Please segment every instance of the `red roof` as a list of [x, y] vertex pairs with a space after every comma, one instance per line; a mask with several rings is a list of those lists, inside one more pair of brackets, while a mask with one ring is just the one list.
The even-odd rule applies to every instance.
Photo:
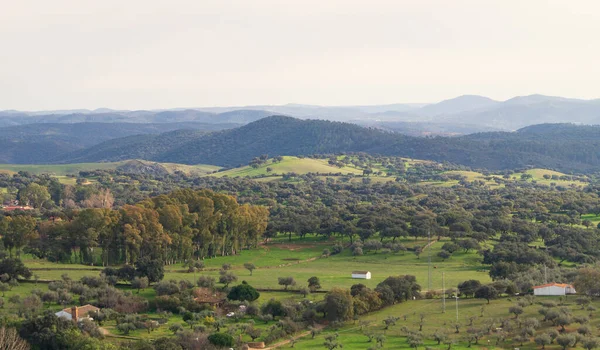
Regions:
[[31, 210], [34, 208], [27, 206], [6, 206], [2, 208], [5, 211], [24, 210]]
[[568, 287], [572, 288], [574, 287], [570, 284], [553, 283], [549, 283], [547, 284], [536, 286], [534, 286], [533, 289], [543, 288], [548, 287], [554, 286], [563, 288], [567, 288]]

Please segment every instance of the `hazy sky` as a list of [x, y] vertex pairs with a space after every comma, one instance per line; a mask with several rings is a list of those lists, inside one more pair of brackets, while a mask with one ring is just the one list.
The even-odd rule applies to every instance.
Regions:
[[433, 102], [463, 94], [479, 94], [498, 99], [535, 93], [585, 98], [600, 98], [600, 2], [567, 0], [413, 0], [378, 1], [326, 0], [155, 1], [151, 0], [0, 0], [0, 109], [30, 110], [103, 107], [137, 109], [231, 105], [300, 103], [332, 105]]

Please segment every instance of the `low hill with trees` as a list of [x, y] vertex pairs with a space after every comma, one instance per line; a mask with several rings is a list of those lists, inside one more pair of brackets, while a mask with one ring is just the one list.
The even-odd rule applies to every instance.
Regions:
[[189, 164], [212, 164], [227, 167], [235, 167], [249, 163], [252, 159], [263, 155], [276, 156], [286, 156], [358, 152], [423, 159], [460, 164], [475, 168], [498, 170], [531, 167], [554, 169], [565, 172], [592, 172], [600, 170], [600, 155], [596, 150], [600, 149], [600, 127], [558, 124], [531, 126], [516, 132], [495, 132], [481, 133], [459, 137], [438, 137], [424, 138], [401, 135], [376, 129], [364, 128], [353, 124], [316, 120], [301, 120], [289, 117], [272, 116], [238, 128], [205, 134], [181, 131], [152, 136], [138, 136], [115, 140], [61, 157], [58, 161], [65, 163], [75, 162], [110, 161], [137, 158], [156, 161]]

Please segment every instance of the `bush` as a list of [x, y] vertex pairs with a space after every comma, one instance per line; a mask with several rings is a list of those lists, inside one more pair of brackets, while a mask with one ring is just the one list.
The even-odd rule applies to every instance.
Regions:
[[215, 278], [208, 276], [200, 276], [200, 277], [197, 282], [198, 287], [208, 288], [213, 289], [215, 286]]
[[181, 301], [178, 297], [165, 295], [163, 296], [158, 296], [154, 301], [154, 302], [156, 309], [164, 311], [169, 311], [174, 313], [179, 311], [178, 310], [181, 305]]
[[158, 296], [167, 295], [171, 295], [176, 294], [180, 292], [179, 286], [176, 282], [172, 281], [163, 281], [156, 284], [155, 283], [154, 289], [155, 289]]
[[260, 294], [255, 288], [250, 285], [245, 281], [243, 281], [242, 284], [236, 286], [232, 288], [227, 297], [227, 298], [231, 300], [248, 301], [253, 301], [259, 298]]
[[214, 333], [210, 335], [209, 335], [208, 339], [211, 344], [220, 347], [232, 347], [234, 343], [234, 340], [232, 336], [228, 334], [224, 333]]
[[338, 243], [337, 243], [332, 247], [331, 251], [331, 255], [333, 255], [341, 253], [343, 250], [344, 249], [342, 244]]

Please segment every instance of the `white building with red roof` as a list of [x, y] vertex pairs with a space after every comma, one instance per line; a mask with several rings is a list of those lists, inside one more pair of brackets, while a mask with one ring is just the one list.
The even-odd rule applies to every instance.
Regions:
[[568, 294], [575, 294], [576, 291], [572, 284], [552, 283], [536, 286], [533, 287], [534, 295], [545, 296], [560, 296]]

